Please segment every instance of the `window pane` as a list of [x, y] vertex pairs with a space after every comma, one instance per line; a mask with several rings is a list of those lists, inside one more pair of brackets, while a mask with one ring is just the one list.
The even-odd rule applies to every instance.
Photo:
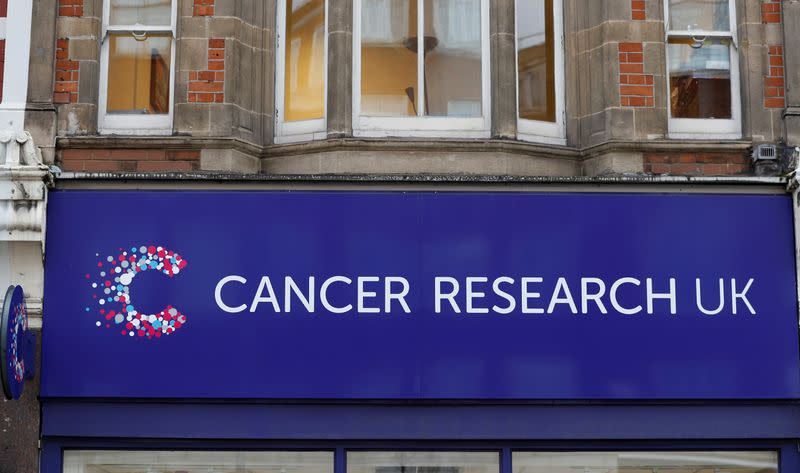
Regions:
[[239, 473], [245, 471], [251, 473], [333, 473], [333, 452], [241, 452], [177, 451], [77, 451], [67, 450], [64, 454], [64, 473], [215, 473]]
[[669, 6], [670, 26], [671, 30], [695, 30], [718, 31], [730, 31], [729, 8], [729, 0], [670, 0]]
[[555, 89], [555, 50], [553, 16], [553, 0], [530, 0], [517, 3], [518, 78], [519, 84], [519, 118], [552, 122], [556, 122]]
[[347, 452], [347, 473], [499, 473], [499, 454], [495, 452]]
[[707, 40], [702, 43], [696, 43], [690, 39], [679, 39], [671, 38], [668, 46], [670, 81], [671, 111], [674, 118], [709, 118], [728, 119], [732, 118], [731, 99], [730, 40]]
[[324, 118], [325, 37], [325, 0], [286, 0], [287, 7], [285, 61], [285, 121], [316, 119]]
[[651, 473], [655, 472], [686, 473], [778, 473], [778, 457], [776, 452], [742, 451], [724, 452], [720, 451], [702, 452], [631, 452], [512, 452], [512, 473]]
[[107, 111], [111, 113], [142, 114], [165, 114], [169, 112], [170, 92], [171, 36], [162, 34], [148, 34], [144, 40], [138, 40], [130, 34], [110, 35], [108, 80]]
[[171, 25], [171, 0], [110, 0], [110, 6], [109, 21], [111, 25], [133, 25], [138, 24], [150, 26], [167, 26]]
[[425, 10], [425, 54], [424, 63], [425, 115], [437, 116], [478, 117], [482, 115], [481, 100], [481, 19], [480, 0], [424, 0]]
[[363, 0], [361, 15], [361, 114], [376, 116], [417, 116], [418, 93], [417, 54], [417, 0]]

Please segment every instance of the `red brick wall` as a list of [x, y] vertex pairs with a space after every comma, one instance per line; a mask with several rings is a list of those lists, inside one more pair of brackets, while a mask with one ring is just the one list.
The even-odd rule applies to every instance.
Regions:
[[213, 16], [215, 8], [215, 0], [194, 0], [193, 16]]
[[7, 12], [8, 0], [0, 0], [0, 17], [7, 17]]
[[768, 46], [768, 74], [764, 78], [764, 104], [765, 108], [785, 108], [785, 92], [783, 54], [783, 47], [779, 45]]
[[83, 16], [83, 0], [59, 0], [59, 16], [68, 17], [79, 17]]
[[78, 89], [79, 65], [78, 61], [71, 61], [69, 58], [69, 38], [59, 38], [56, 42], [56, 79], [53, 88], [53, 103], [74, 103], [78, 101]]
[[189, 71], [188, 96], [188, 102], [195, 102], [208, 103], [213, 102], [220, 103], [224, 102], [224, 85], [225, 39], [208, 39], [208, 65], [207, 70]]
[[750, 174], [750, 157], [743, 153], [644, 153], [644, 169], [645, 173], [696, 176], [717, 176]]
[[53, 102], [59, 104], [73, 103], [78, 101], [79, 62], [70, 60], [69, 57], [69, 38], [58, 38], [56, 48], [56, 67], [54, 87]]
[[131, 149], [66, 149], [61, 152], [61, 161], [63, 169], [67, 171], [106, 172], [158, 172], [189, 171], [198, 170], [200, 162], [200, 150]]
[[645, 4], [645, 0], [631, 0], [631, 10], [632, 16], [630, 17], [634, 20], [645, 20], [646, 18]]
[[781, 0], [762, 0], [761, 8], [762, 18], [763, 23], [781, 23]]
[[654, 107], [654, 79], [652, 74], [644, 74], [644, 56], [642, 43], [619, 43], [619, 83], [620, 105], [624, 107]]

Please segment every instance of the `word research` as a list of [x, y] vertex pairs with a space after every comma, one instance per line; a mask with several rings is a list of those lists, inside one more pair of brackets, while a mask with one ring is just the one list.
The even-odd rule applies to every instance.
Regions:
[[[431, 289], [424, 292], [431, 295], [434, 313], [465, 314], [552, 314], [556, 312], [567, 312], [572, 314], [615, 313], [622, 315], [665, 313], [676, 315], [679, 299], [688, 298], [700, 314], [711, 316], [723, 313], [756, 315], [756, 310], [747, 295], [756, 282], [754, 278], [740, 279], [732, 278], [694, 279], [687, 294], [679, 292], [676, 278], [647, 278], [623, 277], [611, 280], [595, 277], [497, 277], [473, 276], [469, 277], [435, 276], [430, 281]], [[217, 306], [226, 313], [233, 313], [270, 311], [274, 313], [327, 313], [387, 314], [412, 312], [409, 302], [413, 288], [408, 278], [401, 276], [342, 276], [294, 278], [290, 276], [275, 278], [266, 275], [250, 280], [240, 275], [227, 275], [217, 282], [214, 295]]]

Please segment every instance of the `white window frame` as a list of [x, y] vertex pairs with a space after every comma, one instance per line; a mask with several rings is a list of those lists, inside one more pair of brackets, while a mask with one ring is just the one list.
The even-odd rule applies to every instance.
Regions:
[[[171, 0], [171, 15], [170, 24], [161, 26], [150, 26], [138, 24], [132, 25], [110, 25], [110, 0], [103, 0], [103, 8], [101, 50], [100, 78], [98, 104], [98, 131], [102, 134], [155, 135], [168, 135], [172, 133], [173, 116], [175, 96], [175, 61], [177, 37], [176, 30], [177, 8], [178, 0]], [[140, 115], [107, 113], [107, 104], [109, 57], [110, 40], [109, 35], [116, 32], [157, 33], [163, 34], [167, 33], [172, 35], [170, 58], [170, 75], [169, 84], [170, 96], [168, 114]]]
[[[362, 116], [360, 111], [361, 95], [361, 12], [362, 0], [353, 0], [353, 88], [352, 92], [353, 128], [353, 135], [357, 137], [409, 137], [432, 138], [489, 138], [491, 134], [491, 102], [489, 24], [489, 0], [480, 0], [481, 18], [481, 99], [482, 117], [436, 117], [428, 116], [404, 117]], [[417, 94], [424, 101], [424, 93], [419, 93], [424, 87], [424, 63], [418, 59]], [[418, 8], [417, 22], [419, 31], [424, 31], [424, 8]], [[419, 110], [424, 110], [424, 106], [419, 106]]]
[[328, 52], [328, 0], [324, 2], [325, 13], [324, 18], [324, 59], [323, 70], [324, 82], [323, 105], [323, 117], [319, 119], [292, 121], [284, 121], [285, 91], [285, 69], [286, 65], [285, 60], [286, 46], [288, 42], [286, 31], [286, 0], [279, 0], [277, 4], [276, 35], [276, 64], [275, 87], [275, 125], [274, 140], [276, 144], [327, 139]]
[[558, 145], [566, 145], [565, 108], [565, 64], [564, 51], [563, 0], [553, 0], [553, 32], [556, 45], [554, 53], [555, 71], [555, 88], [556, 122], [549, 122], [519, 118], [519, 38], [517, 34], [519, 18], [517, 5], [520, 0], [515, 0], [515, 61], [516, 109], [518, 136], [518, 140]]
[[[729, 5], [729, 31], [683, 30], [672, 30], [670, 22], [669, 0], [663, 0], [665, 16], [666, 99], [668, 118], [668, 138], [675, 139], [726, 140], [742, 138], [740, 72], [739, 67], [736, 8], [735, 0], [727, 0]], [[717, 38], [730, 40], [729, 52], [730, 56], [731, 106], [731, 119], [709, 119], [672, 118], [671, 101], [669, 42], [669, 38]]]

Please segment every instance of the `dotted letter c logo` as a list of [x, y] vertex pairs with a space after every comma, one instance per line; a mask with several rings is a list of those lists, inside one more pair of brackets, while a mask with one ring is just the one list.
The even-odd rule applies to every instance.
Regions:
[[[133, 304], [130, 288], [136, 275], [144, 271], [153, 270], [160, 272], [171, 278], [186, 268], [187, 261], [178, 254], [160, 246], [143, 246], [126, 250], [120, 248], [117, 256], [109, 256], [97, 262], [97, 277], [93, 282], [90, 273], [85, 276], [89, 279], [93, 293], [92, 297], [100, 315], [99, 320], [94, 324], [98, 327], [115, 328], [123, 335], [133, 337], [159, 338], [173, 333], [187, 323], [187, 317], [172, 306], [167, 306], [157, 314], [145, 314], [137, 311]], [[118, 310], [114, 310], [109, 307], [119, 303]], [[91, 312], [91, 308], [87, 306], [85, 312]]]

